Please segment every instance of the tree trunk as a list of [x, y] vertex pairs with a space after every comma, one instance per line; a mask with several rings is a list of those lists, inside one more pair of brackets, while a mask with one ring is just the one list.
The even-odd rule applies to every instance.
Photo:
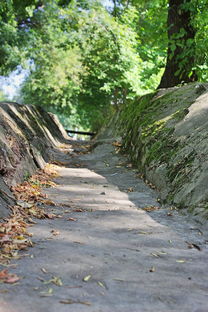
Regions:
[[197, 78], [195, 73], [192, 69], [194, 65], [194, 59], [195, 45], [194, 41], [195, 35], [195, 31], [191, 23], [192, 16], [191, 7], [192, 6], [191, 1], [193, 0], [169, 0], [168, 18], [167, 22], [168, 30], [168, 42], [167, 60], [165, 70], [158, 88], [166, 88], [175, 86], [183, 82], [188, 82], [195, 81]]

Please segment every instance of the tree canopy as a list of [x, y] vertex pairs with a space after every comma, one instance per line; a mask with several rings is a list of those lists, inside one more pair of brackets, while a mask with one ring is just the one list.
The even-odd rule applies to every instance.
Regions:
[[0, 2], [0, 27], [1, 31], [0, 60], [0, 74], [6, 75], [18, 66], [27, 67], [30, 73], [22, 86], [19, 101], [28, 104], [42, 105], [50, 111], [58, 113], [65, 125], [74, 126], [95, 130], [99, 128], [106, 116], [128, 100], [160, 87], [167, 87], [194, 80], [206, 81], [208, 77], [208, 61], [207, 57], [208, 43], [207, 35], [208, 19], [208, 0], [139, 0], [102, 1], [94, 0], [89, 1], [81, 0], [9, 0]]

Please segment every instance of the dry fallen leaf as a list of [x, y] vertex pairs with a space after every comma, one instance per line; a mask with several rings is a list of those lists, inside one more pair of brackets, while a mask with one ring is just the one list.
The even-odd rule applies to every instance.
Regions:
[[196, 250], [201, 251], [201, 249], [197, 244], [188, 242], [186, 240], [186, 242], [188, 246], [188, 248], [192, 249], [193, 248], [198, 249]]
[[53, 278], [49, 280], [46, 281], [42, 280], [44, 284], [48, 284], [52, 283], [56, 285], [57, 286], [63, 286], [63, 282], [62, 282], [61, 278], [54, 276], [53, 277]]
[[157, 257], [161, 257], [159, 255], [155, 253], [151, 253], [152, 256]]
[[154, 232], [151, 232], [139, 231], [137, 234], [149, 235], [153, 233]]
[[53, 288], [50, 288], [46, 291], [40, 292], [40, 296], [43, 297], [47, 297], [52, 296], [53, 292]]
[[60, 203], [59, 205], [63, 207], [72, 208], [72, 204]]
[[131, 187], [127, 189], [127, 192], [134, 192], [134, 188], [132, 187]]
[[156, 270], [154, 266], [152, 266], [149, 270], [149, 272], [155, 272]]
[[63, 304], [81, 304], [89, 306], [91, 305], [91, 303], [84, 301], [69, 299], [65, 299], [67, 300], [60, 300], [59, 302]]
[[19, 278], [16, 274], [13, 274], [9, 273], [7, 269], [3, 269], [5, 270], [0, 271], [0, 282], [2, 282], [6, 283], [11, 284], [15, 283], [20, 280], [20, 276]]
[[0, 239], [0, 243], [4, 243], [12, 241], [12, 240], [11, 236], [10, 236], [6, 234]]
[[78, 219], [74, 218], [71, 217], [66, 220], [68, 221], [78, 221], [76, 220]]
[[167, 253], [163, 251], [159, 251], [158, 253], [162, 255], [167, 255]]
[[10, 284], [11, 284], [15, 283], [20, 280], [20, 276], [19, 278], [16, 274], [12, 274], [7, 278], [8, 279], [3, 282]]
[[100, 287], [105, 288], [107, 287], [101, 282], [99, 280], [97, 283]]
[[5, 270], [0, 271], [0, 280], [3, 280], [7, 278], [8, 274], [8, 270], [7, 269], [3, 269]]
[[16, 204], [21, 207], [24, 208], [29, 208], [33, 207], [35, 203], [30, 203], [23, 200], [20, 200], [16, 201]]
[[157, 206], [149, 206], [142, 208], [142, 209], [148, 212], [158, 210], [161, 208]]
[[86, 243], [78, 241], [73, 241], [73, 243], [84, 245]]
[[46, 205], [52, 206], [56, 206], [55, 202], [52, 201], [47, 199], [48, 200], [42, 200], [41, 202]]
[[122, 145], [122, 143], [118, 141], [115, 141], [111, 144], [116, 147], [121, 147]]
[[86, 210], [82, 208], [76, 208], [71, 211], [75, 212], [85, 212]]
[[90, 275], [88, 275], [84, 277], [83, 280], [84, 282], [88, 282], [91, 278], [93, 276]]
[[57, 215], [52, 213], [44, 213], [44, 216], [49, 219], [53, 219], [57, 217]]
[[61, 233], [59, 231], [55, 230], [51, 230], [51, 233], [55, 236], [59, 235]]

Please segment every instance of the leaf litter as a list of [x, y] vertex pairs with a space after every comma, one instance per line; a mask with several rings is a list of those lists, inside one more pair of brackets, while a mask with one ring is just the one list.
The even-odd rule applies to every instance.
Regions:
[[53, 276], [50, 280], [43, 280], [41, 279], [43, 283], [44, 284], [48, 284], [52, 283], [56, 285], [57, 286], [63, 286], [63, 283], [60, 277]]
[[[52, 219], [57, 217], [56, 214], [45, 212], [44, 209], [37, 206], [38, 203], [48, 204], [53, 205], [53, 202], [47, 200], [46, 195], [42, 193], [41, 187], [54, 187], [55, 183], [50, 180], [58, 176], [57, 172], [55, 170], [56, 167], [52, 165], [47, 165], [43, 170], [39, 170], [26, 181], [18, 185], [10, 187], [16, 200], [16, 204], [10, 207], [11, 213], [9, 217], [0, 222], [0, 265], [5, 266], [9, 266], [10, 260], [14, 259], [16, 260], [25, 255], [23, 254], [19, 255], [19, 251], [25, 250], [29, 247], [33, 247], [33, 244], [31, 240], [32, 235], [28, 231], [28, 227], [36, 223], [33, 218], [45, 219], [46, 218]], [[9, 273], [7, 269], [0, 271], [0, 282], [14, 284], [21, 279], [15, 274]]]

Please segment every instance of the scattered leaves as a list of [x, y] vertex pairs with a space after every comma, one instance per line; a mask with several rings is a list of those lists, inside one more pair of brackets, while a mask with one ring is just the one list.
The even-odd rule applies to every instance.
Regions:
[[116, 147], [121, 147], [122, 145], [123, 144], [119, 141], [115, 141], [111, 144]]
[[158, 206], [149, 206], [142, 208], [142, 209], [148, 212], [155, 211], [155, 210], [159, 210], [161, 208]]
[[21, 250], [25, 249], [28, 247], [32, 247], [32, 243], [30, 239], [27, 237], [31, 235], [27, 232], [27, 230], [28, 224], [25, 222], [23, 217], [19, 211], [18, 209], [17, 209], [13, 211], [13, 215], [2, 223], [0, 223], [0, 263], [5, 265], [9, 263], [9, 260], [18, 258], [18, 251]]
[[[51, 180], [52, 178], [57, 177], [57, 173], [55, 170], [55, 166], [51, 165], [47, 165], [43, 170], [38, 170], [37, 173], [32, 176], [26, 181], [21, 184], [11, 187], [11, 191], [12, 191], [16, 200], [16, 205], [10, 207], [11, 211], [11, 216], [3, 221], [0, 225], [0, 264], [7, 265], [11, 259], [17, 259], [20, 257], [18, 253], [21, 250], [23, 250], [33, 246], [32, 242], [28, 237], [33, 236], [27, 232], [28, 225], [36, 223], [32, 219], [32, 217], [39, 218], [47, 218], [52, 219], [58, 216], [54, 215], [56, 214], [47, 213], [41, 208], [37, 206], [37, 202], [44, 202], [47, 204], [53, 205], [53, 202], [46, 199], [46, 195], [41, 192], [41, 187], [51, 187], [55, 185]], [[14, 283], [18, 278], [14, 275], [9, 278], [7, 282]]]
[[62, 282], [61, 278], [54, 276], [53, 275], [52, 279], [48, 280], [49, 281], [45, 281], [43, 280], [44, 285], [45, 284], [49, 284], [52, 283], [56, 285], [57, 286], [63, 286], [63, 282]]

